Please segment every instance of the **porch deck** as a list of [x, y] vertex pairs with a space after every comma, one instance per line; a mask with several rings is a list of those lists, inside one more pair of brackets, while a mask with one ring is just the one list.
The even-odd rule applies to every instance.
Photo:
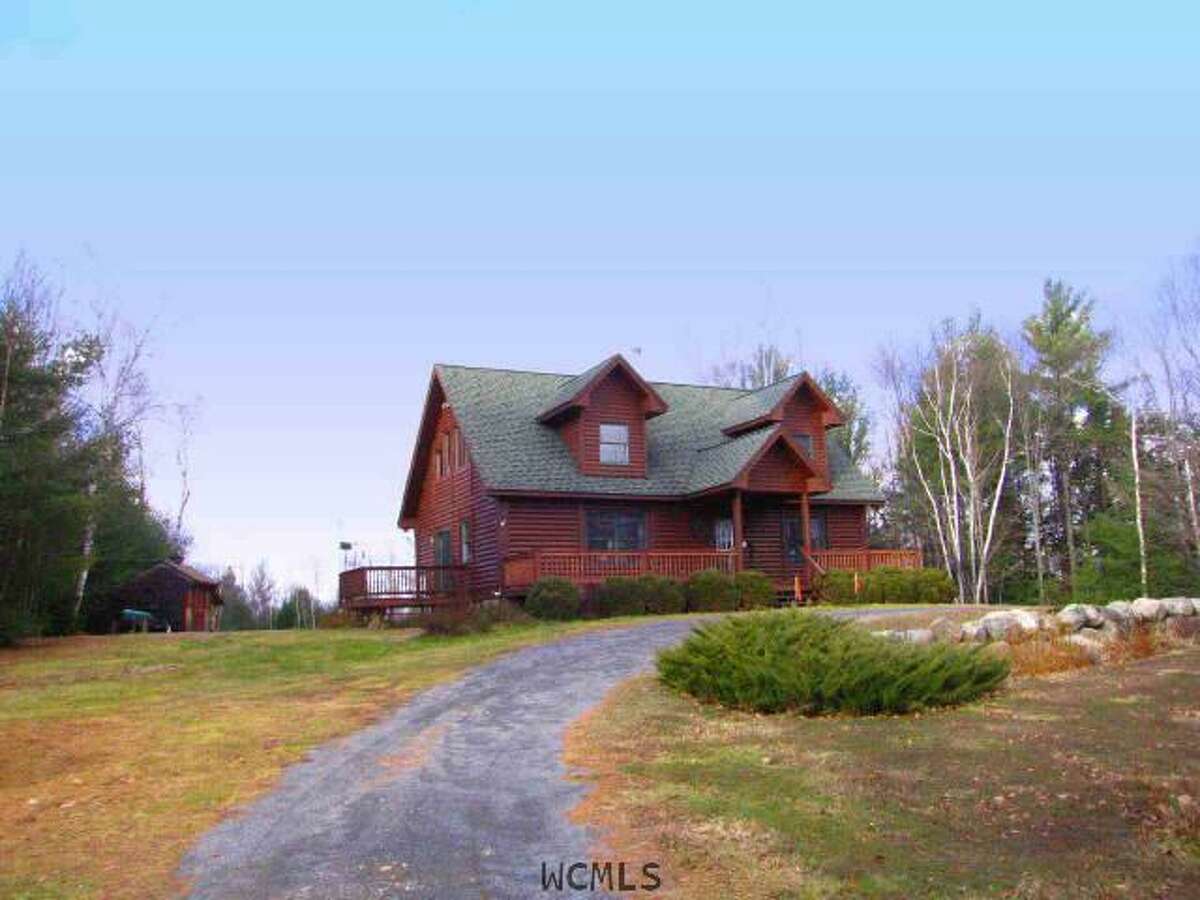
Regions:
[[[609, 577], [626, 577], [650, 574], [684, 580], [696, 572], [709, 569], [731, 572], [754, 567], [743, 565], [742, 554], [736, 551], [652, 550], [616, 552], [604, 551], [538, 552], [511, 557], [504, 562], [504, 588], [509, 591], [520, 590], [545, 577], [560, 577], [581, 585], [599, 584]], [[923, 563], [921, 550], [860, 548], [856, 549], [812, 550], [809, 569], [819, 572], [831, 570], [864, 571], [882, 567], [921, 568]], [[790, 590], [797, 571], [775, 579], [782, 590]]]
[[467, 602], [469, 575], [466, 566], [364, 566], [341, 572], [339, 576], [339, 601], [342, 608], [361, 611], [374, 610], [383, 611], [400, 608], [431, 608], [435, 606]]
[[[732, 573], [746, 568], [740, 552], [715, 550], [654, 550], [646, 551], [545, 551], [513, 556], [503, 562], [503, 591], [519, 594], [542, 577], [560, 577], [582, 586], [598, 585], [608, 578], [654, 575], [684, 580], [696, 572], [711, 569]], [[469, 600], [469, 575], [467, 566], [366, 566], [343, 571], [339, 578], [339, 597], [342, 608], [363, 612], [431, 608]], [[808, 570], [819, 572], [832, 570], [865, 571], [885, 566], [901, 568], [921, 568], [923, 561], [920, 550], [862, 548], [858, 549], [812, 550]], [[775, 579], [780, 592], [791, 592], [797, 571]]]
[[656, 575], [682, 580], [699, 571], [710, 569], [733, 573], [740, 569], [740, 554], [735, 551], [719, 551], [666, 550], [662, 551], [611, 551], [537, 552], [511, 557], [504, 563], [504, 585], [506, 590], [521, 589], [544, 577], [562, 578], [580, 585], [598, 584], [611, 577], [635, 577], [643, 575]]

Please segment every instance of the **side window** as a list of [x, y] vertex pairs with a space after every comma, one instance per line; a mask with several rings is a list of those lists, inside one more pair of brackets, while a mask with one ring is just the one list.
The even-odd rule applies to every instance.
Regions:
[[459, 526], [460, 556], [460, 560], [462, 564], [467, 564], [471, 562], [470, 526], [468, 521], [463, 520]]
[[446, 463], [443, 450], [439, 448], [435, 452], [435, 473], [437, 478], [443, 478], [446, 473]]
[[793, 437], [806, 453], [811, 457], [813, 452], [813, 439], [810, 434], [802, 433], [794, 433]]
[[624, 424], [606, 423], [599, 426], [599, 447], [600, 463], [607, 465], [628, 465], [630, 461], [629, 450], [629, 426]]
[[451, 556], [451, 534], [449, 530], [440, 530], [433, 535], [432, 539], [434, 555], [434, 565], [439, 566], [449, 566], [453, 564]]

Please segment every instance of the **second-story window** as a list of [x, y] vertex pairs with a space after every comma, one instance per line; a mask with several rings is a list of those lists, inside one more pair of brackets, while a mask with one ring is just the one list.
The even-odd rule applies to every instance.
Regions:
[[630, 461], [629, 450], [629, 427], [624, 424], [600, 424], [599, 429], [599, 447], [600, 463], [607, 465], [628, 465]]
[[799, 433], [795, 433], [793, 437], [806, 453], [811, 457], [813, 453], [813, 440], [811, 434]]

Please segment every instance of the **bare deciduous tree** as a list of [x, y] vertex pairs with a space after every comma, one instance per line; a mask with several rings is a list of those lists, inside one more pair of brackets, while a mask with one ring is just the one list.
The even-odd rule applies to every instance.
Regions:
[[138, 432], [156, 405], [144, 368], [150, 340], [150, 329], [136, 329], [111, 313], [101, 313], [97, 336], [100, 352], [84, 394], [88, 410], [87, 426], [95, 460], [85, 491], [88, 507], [80, 549], [81, 563], [75, 586], [74, 612], [77, 617], [82, 607], [91, 566], [97, 522], [93, 501], [104, 478], [122, 477], [128, 449], [137, 441]]
[[1012, 354], [1000, 340], [973, 322], [964, 328], [948, 321], [933, 333], [928, 347], [906, 364], [897, 353], [882, 361], [881, 374], [891, 393], [899, 432], [896, 445], [924, 494], [945, 567], [958, 586], [958, 601], [988, 602], [989, 566], [994, 554], [997, 520], [1013, 449], [1016, 392]]

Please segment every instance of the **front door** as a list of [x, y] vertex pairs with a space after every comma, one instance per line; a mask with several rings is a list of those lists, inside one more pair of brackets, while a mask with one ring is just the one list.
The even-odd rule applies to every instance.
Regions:
[[[805, 564], [802, 515], [798, 514], [786, 514], [783, 520], [783, 540], [786, 562], [793, 567], [801, 567]], [[828, 543], [825, 515], [823, 511], [813, 511], [809, 520], [811, 546], [815, 550], [827, 549]]]

